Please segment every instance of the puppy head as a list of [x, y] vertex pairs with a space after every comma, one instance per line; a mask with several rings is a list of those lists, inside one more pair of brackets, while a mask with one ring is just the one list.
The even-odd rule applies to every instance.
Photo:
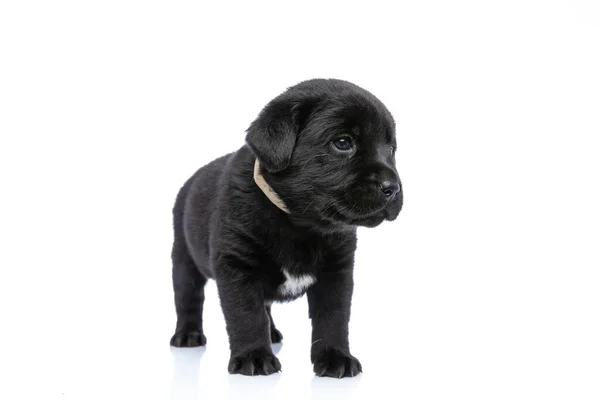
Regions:
[[367, 226], [374, 227], [386, 220], [396, 219], [402, 207], [403, 199], [401, 184], [395, 164], [396, 139], [394, 121], [389, 111], [374, 95], [359, 87], [346, 81], [317, 79], [304, 82], [290, 88], [267, 105], [247, 131], [247, 143], [261, 163], [266, 180], [286, 204], [295, 220], [329, 227]]

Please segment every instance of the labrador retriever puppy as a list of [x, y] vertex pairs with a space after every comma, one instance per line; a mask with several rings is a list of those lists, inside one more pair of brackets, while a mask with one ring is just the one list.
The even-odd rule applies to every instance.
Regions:
[[293, 86], [267, 104], [247, 131], [246, 145], [234, 153], [222, 157], [199, 169], [181, 188], [174, 206], [173, 278], [177, 323], [171, 346], [192, 347], [206, 345], [202, 316], [205, 284], [209, 278], [215, 279], [226, 324], [231, 353], [228, 369], [231, 374], [268, 375], [280, 371], [280, 364], [270, 345], [282, 341], [282, 335], [275, 326], [270, 310], [272, 302], [287, 302], [307, 294], [312, 330], [311, 358], [316, 375], [340, 378], [354, 376], [362, 372], [361, 363], [350, 353], [348, 335], [353, 282], [354, 255], [357, 244], [356, 227], [372, 227], [397, 218], [403, 203], [401, 184], [395, 165], [395, 123], [388, 109], [371, 93], [349, 82], [332, 79], [313, 79]]

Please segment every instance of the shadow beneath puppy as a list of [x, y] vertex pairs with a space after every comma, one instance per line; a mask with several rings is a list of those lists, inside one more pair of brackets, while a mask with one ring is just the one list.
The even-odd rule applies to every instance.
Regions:
[[250, 399], [259, 398], [262, 400], [277, 400], [275, 389], [280, 380], [281, 372], [267, 376], [257, 376], [229, 375], [228, 379], [229, 385], [229, 399], [233, 400], [244, 399]]
[[352, 378], [345, 378], [341, 379], [326, 377], [313, 377], [310, 387], [311, 391], [310, 400], [321, 400], [325, 399], [329, 400], [332, 398], [349, 399], [357, 398], [357, 391], [360, 385], [362, 374]]
[[197, 400], [200, 396], [200, 388], [199, 373], [201, 361], [206, 351], [206, 347], [190, 348], [179, 348], [171, 347], [171, 353], [173, 360], [173, 371], [170, 392], [170, 399], [184, 399], [182, 400], [192, 399]]
[[[201, 364], [206, 352], [206, 347], [190, 348], [179, 348], [171, 347], [170, 351], [173, 359], [173, 368], [169, 399], [186, 400], [196, 400], [207, 397], [207, 387], [228, 390], [228, 399], [246, 399], [259, 398], [263, 400], [276, 400], [275, 389], [280, 379], [281, 373], [274, 374], [269, 376], [257, 376], [251, 377], [240, 375], [227, 375], [227, 388], [213, 381], [207, 383], [207, 379], [220, 381], [227, 373], [225, 369], [222, 376], [219, 372], [214, 375], [206, 376], [207, 371], [203, 369], [201, 375]], [[275, 355], [279, 354], [283, 346], [281, 343], [271, 345]]]

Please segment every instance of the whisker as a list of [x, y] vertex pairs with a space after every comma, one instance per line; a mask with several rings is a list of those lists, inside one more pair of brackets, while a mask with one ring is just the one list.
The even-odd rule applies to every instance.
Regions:
[[313, 202], [312, 200], [304, 210], [302, 214], [300, 215], [304, 215], [308, 209], [313, 203]]

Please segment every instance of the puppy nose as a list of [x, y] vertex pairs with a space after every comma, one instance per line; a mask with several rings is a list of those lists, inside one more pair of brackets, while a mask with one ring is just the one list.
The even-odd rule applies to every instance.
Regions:
[[386, 180], [387, 181], [383, 181], [380, 185], [380, 188], [387, 198], [390, 199], [392, 198], [399, 193], [400, 189], [400, 186], [398, 182]]

